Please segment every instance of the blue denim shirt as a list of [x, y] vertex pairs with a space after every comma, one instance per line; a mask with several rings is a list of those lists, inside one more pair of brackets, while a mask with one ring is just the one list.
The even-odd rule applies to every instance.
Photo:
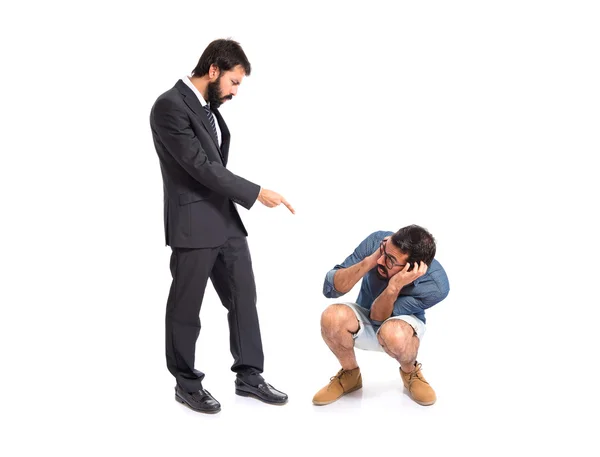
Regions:
[[[426, 274], [416, 280], [411, 284], [403, 287], [394, 305], [392, 316], [413, 315], [425, 323], [425, 310], [443, 300], [449, 294], [449, 282], [445, 271], [439, 262], [434, 259], [428, 269]], [[381, 241], [387, 236], [391, 236], [395, 232], [377, 231], [367, 237], [342, 264], [336, 266], [327, 273], [324, 283], [323, 292], [326, 298], [336, 298], [344, 295], [334, 288], [334, 276], [337, 270], [349, 267], [359, 262], [370, 255], [378, 249]], [[375, 269], [371, 269], [363, 278], [359, 294], [356, 303], [369, 311], [375, 299], [386, 289], [388, 281], [380, 279], [377, 275]]]

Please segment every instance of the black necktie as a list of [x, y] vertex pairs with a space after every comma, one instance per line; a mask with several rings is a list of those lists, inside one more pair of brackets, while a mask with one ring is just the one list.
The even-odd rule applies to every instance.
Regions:
[[218, 140], [218, 136], [215, 124], [214, 116], [213, 115], [208, 104], [207, 104], [203, 106], [213, 130], [215, 137], [217, 140], [217, 144], [219, 143]]

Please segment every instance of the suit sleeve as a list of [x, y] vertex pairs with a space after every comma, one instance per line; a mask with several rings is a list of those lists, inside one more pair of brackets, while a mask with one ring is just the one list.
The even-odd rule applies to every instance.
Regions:
[[164, 146], [166, 150], [188, 174], [200, 183], [217, 193], [225, 196], [248, 209], [252, 207], [258, 196], [260, 189], [258, 185], [232, 173], [219, 162], [210, 161], [199, 140], [192, 129], [187, 113], [183, 110], [173, 101], [167, 98], [160, 98], [152, 109], [152, 126], [159, 140]]

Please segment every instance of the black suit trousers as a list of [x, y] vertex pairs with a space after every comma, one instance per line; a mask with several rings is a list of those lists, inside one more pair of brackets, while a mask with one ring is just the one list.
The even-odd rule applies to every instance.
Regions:
[[166, 355], [168, 369], [175, 377], [180, 387], [190, 392], [198, 390], [205, 374], [195, 368], [195, 349], [201, 326], [199, 314], [209, 277], [223, 305], [228, 311], [228, 318], [230, 337], [230, 350], [234, 360], [231, 370], [237, 372], [250, 368], [263, 372], [264, 358], [256, 305], [256, 288], [249, 248], [245, 236], [228, 239], [222, 246], [214, 248], [172, 248], [170, 267], [173, 279], [167, 303], [166, 318]]

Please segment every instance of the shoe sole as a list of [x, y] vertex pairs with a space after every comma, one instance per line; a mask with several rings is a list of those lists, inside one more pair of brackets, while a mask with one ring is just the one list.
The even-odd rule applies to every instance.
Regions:
[[348, 394], [358, 390], [362, 388], [362, 384], [360, 385], [355, 387], [343, 393], [337, 398], [327, 402], [317, 402], [313, 400], [313, 404], [317, 406], [322, 406], [330, 404], [338, 400], [344, 396]]
[[221, 408], [214, 410], [209, 410], [199, 409], [194, 407], [187, 402], [176, 394], [175, 396], [175, 400], [180, 403], [186, 406], [193, 411], [208, 414], [215, 414], [221, 411]]
[[[430, 406], [432, 405], [437, 401], [435, 400], [431, 402], [422, 402], [418, 401], [413, 398], [413, 402], [414, 401], [420, 405], [425, 406]], [[412, 398], [411, 396], [410, 398]]]
[[253, 393], [247, 392], [236, 388], [235, 393], [240, 396], [249, 397], [254, 398], [263, 402], [264, 403], [272, 405], [280, 406], [284, 405], [288, 402], [287, 398], [284, 402], [272, 402], [264, 399], [257, 395]]

